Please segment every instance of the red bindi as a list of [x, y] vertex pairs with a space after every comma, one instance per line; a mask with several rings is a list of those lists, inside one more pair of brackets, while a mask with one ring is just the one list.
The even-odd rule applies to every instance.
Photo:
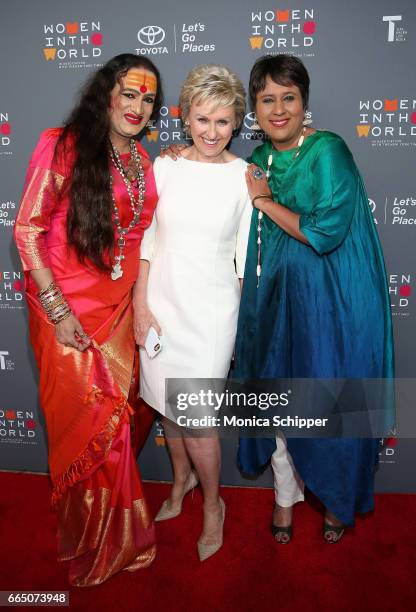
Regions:
[[144, 84], [140, 86], [140, 92], [142, 93], [146, 93], [148, 89], [146, 85], [145, 86]]

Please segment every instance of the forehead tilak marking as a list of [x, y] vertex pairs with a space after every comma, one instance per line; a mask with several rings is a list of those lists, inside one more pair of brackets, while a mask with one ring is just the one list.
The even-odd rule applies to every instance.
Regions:
[[141, 73], [137, 70], [130, 69], [127, 74], [125, 82], [126, 86], [138, 89], [141, 93], [145, 93], [149, 90], [155, 92], [157, 89], [157, 80], [155, 76], [151, 74], [144, 72]]

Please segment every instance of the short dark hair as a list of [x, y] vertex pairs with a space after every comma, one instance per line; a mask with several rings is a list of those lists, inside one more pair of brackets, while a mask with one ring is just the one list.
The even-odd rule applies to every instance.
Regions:
[[309, 97], [309, 87], [310, 81], [308, 73], [302, 61], [292, 55], [279, 54], [275, 56], [263, 56], [256, 61], [251, 71], [249, 86], [249, 94], [251, 106], [254, 110], [256, 104], [257, 94], [265, 89], [267, 75], [276, 83], [280, 85], [295, 85], [299, 88], [302, 98], [304, 108], [306, 111]]

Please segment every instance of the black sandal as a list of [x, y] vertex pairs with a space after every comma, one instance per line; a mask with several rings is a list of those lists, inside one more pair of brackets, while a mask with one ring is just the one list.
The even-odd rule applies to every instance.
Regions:
[[[287, 527], [281, 526], [277, 526], [272, 523], [271, 530], [275, 540], [279, 544], [288, 544], [291, 540], [293, 531], [292, 530], [292, 525], [286, 526]], [[286, 536], [282, 538], [279, 536]]]
[[323, 528], [323, 537], [327, 543], [334, 544], [340, 541], [344, 533], [345, 529], [345, 525], [340, 525], [336, 526], [324, 521]]

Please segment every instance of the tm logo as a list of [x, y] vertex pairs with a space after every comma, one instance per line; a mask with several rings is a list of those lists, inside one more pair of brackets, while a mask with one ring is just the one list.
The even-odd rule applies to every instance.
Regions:
[[0, 351], [0, 370], [6, 370], [6, 361], [5, 357], [9, 356], [9, 352], [7, 351]]
[[394, 42], [395, 38], [395, 31], [396, 23], [394, 22], [399, 22], [403, 19], [401, 15], [397, 15], [395, 16], [383, 16], [383, 21], [388, 22], [388, 42]]
[[139, 30], [137, 37], [139, 41], [143, 44], [148, 46], [160, 44], [165, 38], [165, 31], [159, 26], [145, 26]]

